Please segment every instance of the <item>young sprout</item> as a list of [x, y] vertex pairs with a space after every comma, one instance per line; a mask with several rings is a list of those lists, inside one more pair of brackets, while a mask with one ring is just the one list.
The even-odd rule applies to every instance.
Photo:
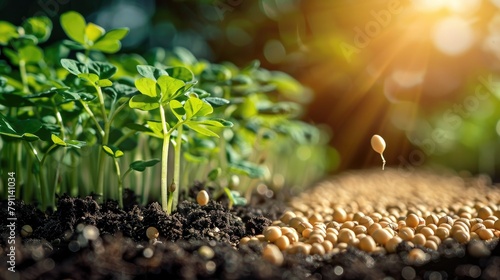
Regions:
[[197, 201], [200, 206], [202, 206], [206, 205], [209, 201], [209, 197], [208, 193], [204, 190], [201, 190], [197, 195]]
[[382, 161], [383, 161], [382, 170], [384, 170], [385, 164], [386, 162], [383, 156], [383, 153], [386, 147], [386, 144], [384, 139], [380, 136], [376, 134], [372, 136], [371, 141], [371, 145], [373, 149], [374, 150], [381, 155]]

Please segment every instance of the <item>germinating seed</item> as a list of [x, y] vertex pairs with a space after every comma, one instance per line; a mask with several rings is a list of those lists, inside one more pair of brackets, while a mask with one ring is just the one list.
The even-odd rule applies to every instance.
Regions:
[[386, 162], [383, 156], [383, 153], [386, 147], [386, 145], [385, 141], [381, 136], [377, 135], [373, 135], [371, 139], [371, 145], [373, 149], [374, 150], [381, 155], [382, 161], [383, 161], [382, 170], [384, 170], [384, 167]]
[[202, 189], [199, 193], [198, 191], [197, 197], [196, 199], [198, 204], [201, 206], [205, 206], [209, 201], [209, 196], [207, 191], [203, 190]]

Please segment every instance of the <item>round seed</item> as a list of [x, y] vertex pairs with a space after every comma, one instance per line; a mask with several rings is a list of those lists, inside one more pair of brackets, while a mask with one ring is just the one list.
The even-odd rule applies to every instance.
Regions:
[[420, 233], [424, 235], [426, 238], [430, 236], [434, 235], [434, 231], [429, 227], [423, 227], [420, 231]]
[[406, 219], [405, 222], [406, 222], [406, 226], [410, 227], [415, 228], [419, 225], [419, 217], [415, 214], [409, 214]]
[[276, 241], [278, 238], [282, 236], [282, 233], [280, 228], [276, 226], [270, 226], [266, 228], [263, 233], [265, 238], [267, 241], [272, 242]]
[[484, 220], [490, 216], [494, 215], [493, 214], [493, 211], [487, 206], [483, 206], [485, 207], [481, 207], [478, 211], [478, 217]]
[[382, 229], [378, 229], [373, 232], [372, 236], [376, 243], [383, 245], [385, 245], [390, 238], [392, 237], [387, 230], [380, 228]]
[[408, 260], [412, 263], [421, 263], [425, 262], [426, 256], [426, 255], [421, 249], [415, 248], [416, 249], [412, 249], [408, 254]]
[[340, 242], [350, 244], [356, 239], [356, 237], [355, 233], [351, 230], [346, 228], [347, 229], [342, 229], [339, 231], [338, 240]]
[[412, 240], [412, 241], [415, 245], [419, 245], [423, 246], [424, 245], [426, 241], [426, 237], [422, 234], [420, 233], [416, 233]]
[[158, 238], [159, 234], [158, 230], [156, 229], [158, 228], [152, 227], [148, 227], [146, 231], [146, 236], [147, 236], [149, 240]]
[[250, 241], [250, 237], [243, 237], [240, 241], [240, 245], [242, 245], [246, 244]]
[[323, 248], [324, 246], [325, 252], [329, 252], [332, 251], [333, 247], [334, 247], [333, 243], [328, 240], [325, 240], [322, 244]]
[[374, 223], [368, 227], [367, 232], [370, 235], [374, 234], [372, 233], [379, 229], [382, 229], [382, 226], [378, 223]]
[[412, 240], [414, 236], [414, 233], [412, 229], [408, 227], [403, 227], [399, 232], [398, 236], [402, 238], [403, 240], [408, 241]]
[[374, 240], [375, 239], [370, 236], [366, 236], [360, 239], [359, 240], [359, 248], [364, 251], [367, 252], [372, 252], [376, 247], [376, 245]]
[[271, 263], [279, 266], [283, 264], [284, 258], [282, 253], [278, 247], [273, 244], [269, 244], [264, 247], [264, 248], [262, 252], [262, 257]]
[[309, 228], [307, 228], [302, 231], [302, 236], [306, 238], [310, 238], [309, 237], [313, 231], [313, 229]]
[[435, 235], [441, 239], [442, 240], [443, 240], [449, 237], [450, 234], [449, 229], [448, 229], [444, 227], [440, 227], [435, 231]]
[[492, 230], [483, 228], [484, 229], [480, 229], [476, 232], [481, 239], [484, 240], [488, 240], [493, 238], [494, 236], [493, 232]]
[[437, 250], [438, 248], [437, 242], [436, 244], [433, 240], [427, 240], [424, 245], [425, 247], [433, 250]]
[[428, 225], [433, 224], [437, 224], [439, 220], [439, 219], [436, 214], [432, 214], [428, 216], [427, 216], [425, 220], [427, 226]]
[[311, 248], [310, 251], [310, 255], [324, 255], [325, 253], [325, 249], [321, 243], [313, 243]]
[[296, 214], [293, 212], [291, 211], [287, 211], [281, 216], [280, 220], [284, 223], [288, 224], [290, 220], [291, 219], [296, 217]]
[[338, 239], [338, 235], [330, 232], [331, 233], [327, 233], [325, 239], [329, 241], [334, 245], [337, 244]]
[[197, 197], [196, 199], [198, 204], [201, 206], [205, 206], [209, 201], [209, 196], [207, 192], [208, 191], [202, 190], [199, 193], [198, 191]]
[[500, 230], [500, 219], [496, 221], [495, 221], [494, 225], [494, 229], [496, 230]]
[[285, 250], [290, 245], [290, 241], [288, 237], [283, 235], [282, 235], [274, 242], [277, 247], [281, 250]]
[[397, 245], [398, 246], [403, 240], [401, 237], [397, 236], [394, 237], [390, 239], [389, 239], [385, 245], [385, 250], [386, 248], [387, 252], [392, 253], [396, 252]]
[[495, 221], [491, 220], [485, 220], [484, 219], [483, 224], [486, 228], [493, 229], [494, 227], [494, 225]]
[[24, 225], [23, 227], [22, 225], [21, 232], [21, 236], [23, 237], [27, 237], [31, 235], [33, 231], [32, 227], [29, 225]]
[[458, 242], [462, 244], [466, 243], [470, 240], [470, 236], [469, 233], [461, 230], [458, 230], [454, 232], [452, 236], [453, 236], [453, 240], [454, 239]]
[[335, 208], [332, 216], [334, 221], [341, 223], [345, 222], [347, 217], [347, 214], [345, 210], [341, 208]]

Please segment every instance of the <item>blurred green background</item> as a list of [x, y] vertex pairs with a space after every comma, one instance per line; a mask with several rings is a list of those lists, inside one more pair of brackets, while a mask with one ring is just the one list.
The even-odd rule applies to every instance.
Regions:
[[132, 30], [123, 42], [125, 52], [139, 52], [158, 46], [169, 49], [178, 46], [184, 46], [197, 56], [214, 62], [231, 61], [240, 67], [258, 58], [264, 68], [286, 71], [311, 89], [311, 99], [303, 119], [327, 127], [332, 133], [331, 145], [337, 150], [335, 171], [373, 167], [380, 168], [380, 157], [370, 148], [370, 138], [374, 133], [385, 137], [388, 146], [384, 155], [390, 167], [410, 169], [426, 166], [444, 166], [474, 174], [481, 173], [489, 174], [495, 181], [500, 181], [500, 59], [500, 0], [421, 0], [417, 1], [389, 0], [331, 0], [216, 0], [182, 1], [124, 0], [102, 1], [50, 0], [29, 1], [23, 0], [0, 0], [0, 19], [19, 25], [26, 18], [36, 15], [46, 15], [55, 22], [52, 42], [65, 38], [58, 23], [60, 13], [74, 9], [85, 15], [86, 19], [109, 29], [126, 26]]

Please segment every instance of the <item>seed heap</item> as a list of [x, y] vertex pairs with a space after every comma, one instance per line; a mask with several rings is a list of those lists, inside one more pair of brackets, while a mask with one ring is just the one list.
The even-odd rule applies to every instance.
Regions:
[[[289, 202], [290, 210], [284, 213], [281, 218], [265, 229], [263, 234], [252, 237], [243, 237], [241, 244], [256, 241], [273, 244], [282, 251], [292, 254], [300, 253], [310, 255], [336, 254], [344, 251], [350, 246], [372, 253], [394, 253], [401, 242], [405, 242], [413, 248], [408, 254], [408, 261], [414, 263], [423, 262], [427, 256], [419, 247], [419, 245], [436, 251], [442, 242], [453, 239], [463, 244], [475, 239], [487, 242], [496, 242], [500, 236], [500, 188], [491, 185], [487, 178], [463, 179], [455, 175], [445, 176], [424, 172], [405, 172], [394, 170], [383, 171], [366, 171], [362, 173], [349, 173], [332, 180], [321, 183], [308, 192], [303, 194]], [[268, 248], [265, 255], [270, 255]]]

